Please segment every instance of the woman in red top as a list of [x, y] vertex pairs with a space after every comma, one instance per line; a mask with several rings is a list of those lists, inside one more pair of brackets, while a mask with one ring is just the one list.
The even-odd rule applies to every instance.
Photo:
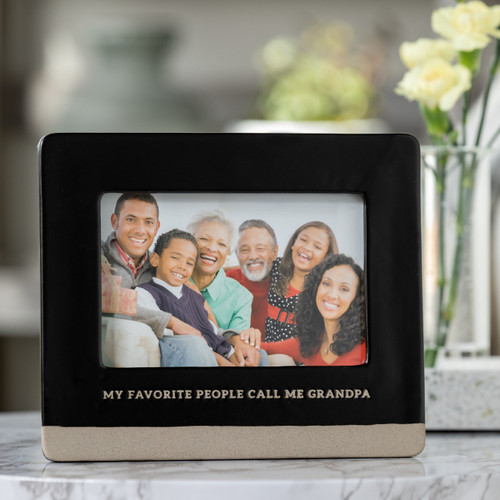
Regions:
[[326, 366], [337, 365], [341, 366], [362, 364], [366, 362], [365, 298], [364, 289], [364, 273], [353, 259], [342, 254], [336, 254], [326, 258], [311, 271], [306, 278], [303, 291], [299, 297], [295, 318], [296, 324], [295, 337], [279, 342], [264, 343], [260, 346], [269, 354], [288, 354], [298, 363], [306, 365]]

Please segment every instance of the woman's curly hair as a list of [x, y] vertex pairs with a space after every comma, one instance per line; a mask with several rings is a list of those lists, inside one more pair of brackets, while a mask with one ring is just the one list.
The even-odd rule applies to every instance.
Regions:
[[300, 226], [294, 233], [289, 240], [285, 249], [283, 255], [279, 268], [279, 276], [275, 285], [274, 290], [280, 297], [285, 297], [288, 290], [289, 284], [293, 276], [294, 268], [292, 257], [292, 248], [300, 233], [311, 226], [325, 231], [329, 240], [329, 246], [325, 258], [330, 255], [338, 253], [338, 245], [334, 234], [331, 228], [325, 223], [318, 221], [311, 221]]
[[325, 272], [334, 267], [342, 265], [349, 265], [358, 276], [359, 282], [356, 294], [349, 308], [340, 319], [340, 331], [334, 335], [332, 344], [328, 347], [332, 352], [339, 356], [351, 351], [357, 345], [361, 343], [366, 339], [365, 317], [365, 296], [364, 273], [351, 257], [341, 254], [336, 254], [325, 258], [322, 262], [313, 268], [306, 278], [303, 291], [299, 296], [295, 318], [296, 323], [295, 332], [300, 344], [300, 351], [302, 356], [307, 357], [317, 353], [324, 337], [325, 329], [324, 320], [317, 307], [316, 302], [317, 290]]

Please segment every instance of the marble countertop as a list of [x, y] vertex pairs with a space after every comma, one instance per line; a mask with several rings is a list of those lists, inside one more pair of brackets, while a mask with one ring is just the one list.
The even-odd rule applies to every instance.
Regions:
[[40, 413], [24, 413], [0, 413], [0, 498], [29, 500], [62, 499], [177, 499], [188, 500], [192, 498], [254, 500], [268, 498], [306, 499], [311, 500], [329, 498], [356, 500], [361, 499], [498, 499], [500, 490], [500, 432], [468, 433], [428, 433], [426, 448], [421, 455], [408, 459], [320, 459], [216, 461], [201, 461], [77, 463], [55, 463], [47, 461], [41, 452], [40, 435]]

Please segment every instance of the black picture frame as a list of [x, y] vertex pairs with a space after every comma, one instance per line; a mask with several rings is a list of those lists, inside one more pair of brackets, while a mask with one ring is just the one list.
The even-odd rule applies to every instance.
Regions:
[[[53, 134], [43, 138], [39, 146], [41, 205], [42, 321], [42, 445], [45, 456], [53, 461], [102, 460], [414, 456], [422, 450], [425, 444], [421, 286], [419, 143], [411, 136], [402, 134], [360, 135], [300, 134]], [[368, 363], [349, 367], [267, 367], [220, 370], [213, 368], [115, 368], [102, 366], [100, 348], [100, 200], [103, 193], [130, 191], [190, 193], [350, 193], [362, 195], [365, 205], [365, 256], [367, 307]], [[242, 391], [242, 398], [186, 398], [187, 391]], [[180, 398], [126, 399], [127, 391], [169, 391]], [[311, 396], [316, 389], [344, 389], [344, 397], [318, 398]], [[122, 398], [103, 397], [111, 391], [124, 391]], [[250, 391], [264, 391], [262, 398], [248, 397]]]

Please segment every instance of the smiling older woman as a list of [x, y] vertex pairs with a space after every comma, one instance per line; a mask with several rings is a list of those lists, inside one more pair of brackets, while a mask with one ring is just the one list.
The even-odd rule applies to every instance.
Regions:
[[239, 331], [250, 328], [251, 308], [253, 297], [249, 291], [235, 280], [226, 276], [222, 268], [231, 252], [234, 235], [234, 226], [220, 210], [196, 216], [190, 223], [187, 229], [197, 240], [199, 251], [199, 258], [191, 279], [195, 283], [210, 306], [220, 328], [229, 329]]

